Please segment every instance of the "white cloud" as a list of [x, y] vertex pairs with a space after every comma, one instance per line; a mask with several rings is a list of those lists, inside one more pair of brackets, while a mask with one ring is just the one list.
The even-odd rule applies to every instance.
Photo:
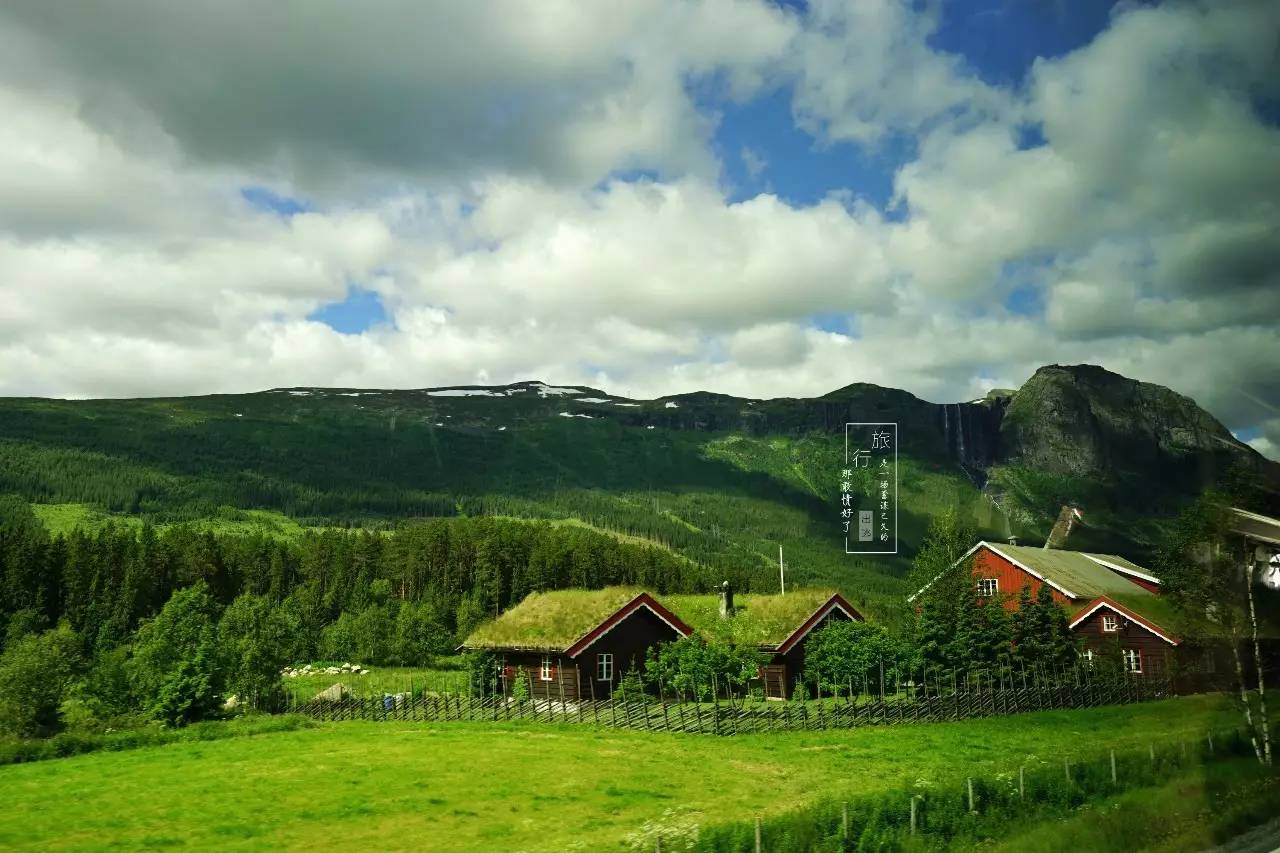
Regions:
[[[1124, 7], [1107, 32], [1072, 55], [1040, 62], [1018, 90], [995, 89], [928, 43], [939, 19], [906, 3], [817, 3], [802, 17], [746, 0], [521, 7], [446, 4], [414, 21], [387, 5], [240, 9], [222, 4], [202, 12], [137, 0], [100, 14], [19, 3], [0, 18], [0, 393], [74, 395], [183, 394], [291, 385], [404, 387], [541, 378], [645, 396], [703, 389], [752, 396], [817, 395], [857, 380], [904, 388], [936, 402], [973, 398], [991, 387], [1017, 385], [1045, 362], [1092, 362], [1193, 395], [1235, 427], [1276, 422], [1267, 401], [1280, 399], [1280, 306], [1275, 235], [1280, 228], [1280, 133], [1255, 115], [1250, 99], [1280, 78], [1266, 33], [1276, 14], [1265, 5]], [[899, 217], [837, 195], [798, 207], [771, 193], [729, 201], [708, 139], [717, 117], [690, 96], [690, 80], [730, 99], [794, 82], [796, 120], [823, 141], [850, 140], [873, 148], [893, 134], [914, 135], [919, 153], [895, 177]], [[356, 284], [379, 293], [392, 323], [348, 336], [306, 318]], [[248, 205], [240, 190], [259, 185], [317, 202], [306, 214], [279, 216]], [[1035, 290], [1044, 305], [1017, 313], [1003, 304], [1013, 287]], [[814, 329], [815, 316], [852, 317], [848, 336]], [[1041, 123], [1045, 145], [1019, 148], [1022, 122]], [[610, 178], [631, 168], [656, 171], [654, 181]], [[736, 150], [749, 172], [762, 166], [762, 151]], [[1259, 440], [1274, 449], [1280, 430], [1269, 426]]]
[[379, 175], [393, 185], [406, 176], [458, 186], [496, 171], [585, 186], [617, 169], [648, 168], [667, 174], [715, 174], [704, 142], [710, 127], [684, 88], [686, 78], [722, 75], [731, 96], [742, 97], [753, 91], [794, 34], [794, 19], [758, 0], [635, 0], [587, 5], [559, 0], [413, 4], [384, 0], [355, 4], [334, 0], [261, 4], [242, 1], [177, 5], [156, 0], [125, 0], [108, 8], [45, 0], [20, 0], [0, 12], [10, 62], [0, 61], [0, 74], [47, 94], [78, 99], [92, 125], [117, 137], [129, 136], [135, 115], [149, 115], [193, 160], [288, 178], [313, 190], [362, 188], [358, 182]]

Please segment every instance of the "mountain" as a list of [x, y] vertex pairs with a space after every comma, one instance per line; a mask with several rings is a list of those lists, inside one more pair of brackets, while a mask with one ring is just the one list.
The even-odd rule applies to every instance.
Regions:
[[[648, 540], [762, 589], [776, 583], [777, 546], [782, 545], [793, 582], [835, 583], [869, 606], [900, 600], [903, 574], [931, 518], [954, 506], [987, 537], [1042, 541], [1063, 503], [1081, 505], [1086, 519], [1071, 543], [1142, 559], [1158, 531], [1159, 521], [1200, 489], [1241, 465], [1279, 481], [1276, 469], [1188, 398], [1093, 366], [1043, 367], [1020, 388], [961, 403], [936, 404], [903, 391], [858, 383], [815, 398], [746, 399], [701, 392], [638, 401], [581, 386], [554, 386], [541, 382], [404, 390], [292, 388], [245, 394], [155, 399], [67, 401], [31, 398], [0, 399], [0, 493], [13, 492], [45, 507], [73, 504], [165, 522], [273, 510], [305, 524], [389, 525], [408, 517], [484, 514], [547, 519], [596, 527], [617, 536]], [[901, 553], [895, 557], [851, 557], [844, 554], [836, 503], [846, 421], [896, 422], [900, 425]]]

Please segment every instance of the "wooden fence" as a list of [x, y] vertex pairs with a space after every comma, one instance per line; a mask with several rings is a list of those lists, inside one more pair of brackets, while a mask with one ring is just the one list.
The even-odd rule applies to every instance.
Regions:
[[1030, 686], [990, 686], [985, 689], [958, 689], [945, 694], [920, 692], [895, 695], [802, 701], [724, 700], [701, 702], [638, 701], [618, 698], [578, 702], [496, 696], [478, 697], [460, 694], [395, 695], [308, 701], [292, 705], [288, 710], [320, 720], [487, 721], [523, 720], [553, 723], [581, 723], [636, 730], [724, 735], [777, 731], [837, 729], [911, 722], [938, 722], [1052, 709], [1070, 709], [1148, 701], [1173, 695], [1171, 679], [1122, 677], [1104, 680], [1043, 682]]

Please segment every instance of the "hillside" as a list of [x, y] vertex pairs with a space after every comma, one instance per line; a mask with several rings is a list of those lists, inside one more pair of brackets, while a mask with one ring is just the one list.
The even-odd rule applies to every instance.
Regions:
[[[158, 399], [69, 401], [26, 398], [0, 399], [0, 489], [46, 505], [76, 504], [160, 522], [211, 518], [237, 510], [273, 510], [306, 525], [388, 526], [408, 517], [482, 515], [578, 520], [601, 529], [657, 542], [692, 560], [733, 569], [762, 589], [775, 583], [778, 544], [782, 544], [793, 582], [835, 585], [876, 610], [899, 599], [905, 568], [931, 517], [954, 505], [986, 536], [1041, 541], [1062, 502], [1079, 502], [1089, 523], [1077, 533], [1082, 546], [1141, 558], [1154, 533], [1153, 521], [1238, 463], [1273, 475], [1276, 469], [1188, 398], [1093, 367], [1042, 367], [1021, 389], [965, 403], [933, 404], [900, 390], [856, 383], [817, 398], [742, 399], [707, 392], [636, 401], [587, 387], [557, 387], [538, 382], [414, 390], [292, 388], [245, 394]], [[897, 558], [846, 557], [834, 509], [845, 421], [892, 421], [901, 424], [902, 552]]]

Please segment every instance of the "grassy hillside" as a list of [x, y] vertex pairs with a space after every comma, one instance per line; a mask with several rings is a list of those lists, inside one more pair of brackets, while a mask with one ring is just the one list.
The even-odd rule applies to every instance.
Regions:
[[[533, 382], [501, 387], [384, 391], [316, 388], [170, 399], [71, 401], [0, 399], [0, 493], [14, 493], [42, 505], [41, 516], [54, 530], [145, 516], [158, 524], [197, 520], [214, 532], [263, 532], [288, 539], [313, 526], [393, 527], [406, 518], [493, 515], [587, 525], [633, 541], [652, 542], [711, 568], [771, 586], [781, 544], [793, 583], [836, 587], [875, 615], [900, 608], [905, 570], [931, 518], [953, 507], [985, 537], [1039, 542], [1066, 501], [1085, 506], [1088, 522], [1072, 545], [1144, 559], [1160, 532], [1160, 520], [1186, 495], [1160, 478], [1167, 465], [1209, 477], [1225, 463], [1217, 456], [1251, 452], [1222, 438], [1225, 430], [1190, 402], [1094, 369], [1044, 368], [1024, 389], [962, 404], [935, 405], [896, 390], [856, 384], [816, 399], [747, 400], [706, 393], [634, 401], [586, 388], [556, 388]], [[837, 477], [843, 462], [843, 423], [860, 420], [900, 424], [900, 554], [862, 558], [845, 555], [837, 511]], [[1061, 420], [1055, 399], [1071, 402], [1063, 411], [1100, 426], [1082, 432]], [[1120, 422], [1124, 399], [1135, 409], [1133, 425]]]
[[895, 789], [905, 784], [959, 784], [965, 775], [992, 775], [1043, 762], [1056, 769], [1063, 757], [1103, 755], [1108, 748], [1143, 750], [1152, 738], [1168, 743], [1236, 722], [1225, 702], [1207, 696], [1142, 705], [1022, 715], [1016, 727], [1001, 719], [831, 732], [712, 738], [535, 725], [481, 724], [340, 723], [272, 734], [83, 756], [0, 768], [0, 845], [10, 849], [89, 849], [112, 845], [130, 849], [176, 845], [223, 849], [369, 846], [439, 850], [547, 850], [652, 849], [652, 832], [662, 826], [670, 837], [682, 828], [783, 812], [819, 798]]
[[[781, 544], [793, 583], [835, 586], [872, 611], [894, 608], [903, 593], [901, 577], [932, 515], [954, 505], [990, 535], [1004, 535], [1005, 521], [960, 469], [939, 459], [902, 459], [902, 556], [858, 559], [845, 555], [834, 504], [844, 445], [838, 434], [759, 435], [626, 424], [603, 416], [560, 417], [561, 410], [589, 414], [601, 405], [548, 398], [432, 397], [409, 391], [355, 397], [316, 391], [165, 400], [60, 402], [40, 400], [0, 400], [0, 492], [15, 492], [42, 504], [39, 515], [55, 530], [147, 516], [159, 524], [198, 519], [215, 531], [242, 532], [255, 527], [287, 538], [306, 526], [355, 525], [391, 526], [401, 518], [484, 514], [578, 523], [655, 543], [707, 565], [754, 569], [771, 578]], [[645, 403], [653, 417], [669, 417], [665, 403]]]

